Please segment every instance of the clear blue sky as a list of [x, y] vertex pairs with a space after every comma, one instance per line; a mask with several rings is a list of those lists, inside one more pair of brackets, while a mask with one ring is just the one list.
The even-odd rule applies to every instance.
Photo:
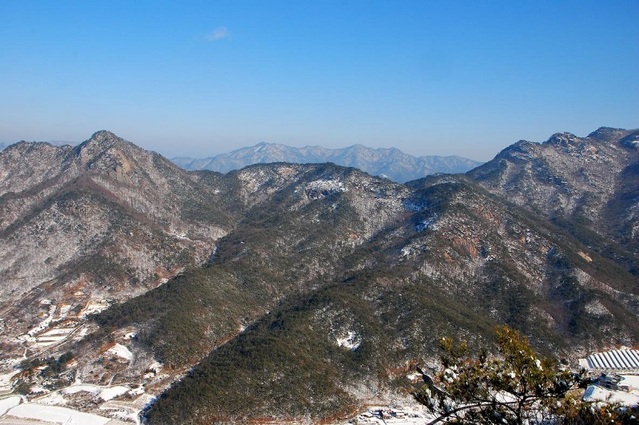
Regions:
[[485, 161], [518, 139], [543, 141], [556, 131], [569, 131], [582, 136], [602, 125], [627, 128], [639, 127], [639, 0], [577, 1], [454, 1], [331, 1], [327, 0], [249, 1], [56, 1], [0, 0], [0, 142], [12, 143], [21, 139], [80, 142], [99, 129], [107, 129], [139, 145], [169, 155], [208, 156], [264, 141], [299, 146], [343, 147], [358, 143], [374, 147], [396, 147], [415, 155], [460, 155]]

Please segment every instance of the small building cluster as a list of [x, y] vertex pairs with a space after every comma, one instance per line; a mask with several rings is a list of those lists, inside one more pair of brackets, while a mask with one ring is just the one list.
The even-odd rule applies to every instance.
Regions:
[[622, 348], [593, 354], [579, 361], [580, 366], [593, 378], [592, 384], [588, 386], [582, 397], [584, 401], [596, 402], [617, 403], [623, 406], [639, 406], [639, 351], [627, 348]]

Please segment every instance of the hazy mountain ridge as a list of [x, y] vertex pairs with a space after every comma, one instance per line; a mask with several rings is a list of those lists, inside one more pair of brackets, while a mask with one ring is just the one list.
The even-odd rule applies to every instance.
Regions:
[[360, 145], [356, 145], [339, 149], [332, 149], [315, 146], [309, 146], [298, 148], [277, 144], [263, 142], [254, 146], [238, 149], [226, 154], [221, 154], [213, 157], [200, 159], [182, 157], [172, 158], [173, 162], [188, 170], [210, 170], [225, 173], [254, 164], [280, 162], [296, 163], [300, 164], [332, 162], [338, 165], [357, 168], [374, 175], [385, 176], [396, 182], [404, 182], [439, 173], [460, 173], [465, 172], [481, 164], [481, 162], [456, 156], [430, 156], [416, 157], [406, 154], [395, 148], [370, 148]]
[[[260, 420], [315, 422], [347, 417], [368, 401], [400, 394], [410, 384], [406, 377], [414, 364], [428, 364], [437, 357], [437, 340], [445, 334], [468, 338], [472, 344], [490, 341], [493, 325], [503, 322], [523, 331], [538, 348], [566, 358], [606, 345], [634, 345], [639, 339], [639, 283], [624, 255], [637, 248], [632, 233], [626, 240], [606, 239], [594, 220], [580, 223], [578, 229], [600, 236], [587, 242], [555, 216], [575, 213], [581, 191], [592, 192], [587, 211], [607, 211], [609, 222], [632, 223], [627, 210], [610, 207], [612, 199], [628, 201], [636, 157], [617, 153], [632, 152], [636, 133], [602, 128], [588, 141], [603, 145], [595, 156], [576, 136], [555, 135], [545, 144], [520, 142], [504, 150], [492, 161], [466, 175], [435, 176], [401, 184], [333, 164], [258, 164], [224, 174], [209, 171], [185, 172], [160, 156], [138, 148], [106, 131], [75, 147], [20, 143], [0, 153], [1, 265], [5, 279], [0, 306], [0, 341], [11, 365], [21, 361], [24, 352], [31, 361], [71, 351], [75, 358], [57, 378], [34, 371], [16, 377], [16, 385], [58, 387], [71, 385], [65, 375], [92, 385], [117, 385], [143, 389], [133, 400], [159, 394], [185, 371], [192, 370], [161, 396], [148, 412], [149, 423], [201, 423]], [[99, 411], [100, 403], [65, 394], [64, 399], [85, 410]], [[86, 316], [96, 304], [106, 307], [110, 298], [121, 300], [89, 321]], [[581, 174], [554, 170], [579, 161], [586, 156]], [[629, 183], [604, 190], [599, 186], [626, 179]], [[124, 358], [111, 354], [113, 344], [125, 353]], [[69, 335], [48, 343], [50, 333]], [[609, 178], [601, 170], [614, 170], [617, 174]], [[530, 205], [517, 201], [531, 195]], [[27, 272], [38, 270], [42, 279]]]

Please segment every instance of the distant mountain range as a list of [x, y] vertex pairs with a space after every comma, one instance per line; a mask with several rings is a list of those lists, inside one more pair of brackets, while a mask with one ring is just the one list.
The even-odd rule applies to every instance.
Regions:
[[262, 142], [256, 145], [235, 150], [229, 153], [201, 159], [182, 157], [172, 158], [174, 163], [187, 170], [209, 170], [224, 173], [234, 170], [238, 170], [249, 165], [282, 162], [299, 164], [332, 162], [338, 165], [357, 168], [373, 175], [386, 177], [393, 181], [404, 182], [439, 173], [462, 173], [478, 166], [481, 162], [457, 156], [428, 156], [416, 157], [405, 153], [395, 148], [371, 148], [360, 145], [356, 145], [339, 149], [332, 149], [316, 146], [309, 146], [298, 148], [280, 144], [266, 143]]

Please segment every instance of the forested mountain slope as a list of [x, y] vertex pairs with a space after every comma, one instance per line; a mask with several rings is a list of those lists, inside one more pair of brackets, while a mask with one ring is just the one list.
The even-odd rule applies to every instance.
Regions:
[[[635, 132], [601, 129], [584, 139], [560, 135], [543, 144], [519, 143], [503, 151], [493, 161], [465, 175], [440, 175], [401, 184], [336, 164], [260, 164], [223, 174], [207, 171], [185, 172], [156, 154], [144, 151], [108, 132], [99, 132], [77, 147], [22, 143], [0, 152], [1, 268], [7, 278], [1, 289], [0, 339], [11, 363], [29, 359], [14, 385], [20, 388], [46, 387], [85, 410], [100, 409], [101, 402], [59, 392], [76, 378], [90, 385], [137, 387], [135, 399], [162, 394], [146, 412], [148, 423], [199, 423], [263, 421], [331, 421], [351, 415], [370, 400], [382, 400], [407, 391], [407, 375], [415, 365], [434, 364], [440, 336], [462, 336], [473, 345], [491, 343], [494, 325], [505, 323], [524, 332], [538, 349], [568, 361], [581, 353], [608, 346], [636, 344], [639, 339], [639, 287], [632, 260], [637, 248], [634, 236], [632, 208], [614, 207], [615, 202], [630, 202], [633, 187], [621, 183], [633, 170]], [[45, 374], [38, 368], [45, 359], [67, 359], [54, 370]], [[579, 162], [582, 173], [565, 170]], [[600, 153], [590, 157], [590, 144]], [[629, 225], [604, 227], [605, 222]]]
[[585, 137], [578, 137], [569, 133], [558, 133], [542, 144], [521, 141], [505, 149], [491, 161], [469, 172], [469, 176], [490, 191], [547, 218], [602, 254], [623, 263], [636, 274], [639, 269], [637, 261], [639, 253], [639, 221], [637, 200], [639, 196], [639, 130], [624, 130], [603, 127]]
[[0, 272], [3, 278], [0, 287], [0, 317], [4, 322], [4, 338], [17, 344], [14, 337], [25, 333], [42, 320], [37, 317], [42, 309], [49, 310], [51, 300], [58, 310], [80, 314], [88, 305], [110, 300], [125, 300], [155, 287], [184, 268], [200, 265], [208, 259], [218, 239], [230, 231], [237, 219], [215, 200], [219, 195], [158, 154], [145, 151], [103, 130], [76, 147], [23, 142], [10, 146], [0, 153]]
[[[459, 335], [476, 341], [488, 339], [494, 324], [505, 323], [524, 331], [543, 349], [564, 356], [602, 344], [630, 344], [639, 337], [636, 279], [617, 265], [593, 253], [550, 223], [539, 222], [534, 216], [487, 193], [462, 177], [446, 177], [412, 183], [404, 189], [402, 208], [383, 222], [383, 227], [334, 257], [322, 253], [322, 244], [304, 245], [304, 256], [322, 259], [325, 272], [316, 277], [306, 271], [307, 262], [284, 264], [268, 252], [287, 252], [286, 259], [301, 259], [291, 249], [300, 235], [291, 224], [281, 226], [290, 229], [291, 240], [279, 239], [271, 225], [259, 230], [263, 237], [243, 238], [230, 243], [231, 235], [221, 241], [211, 271], [233, 267], [239, 275], [246, 275], [247, 264], [256, 264], [255, 276], [269, 276], [257, 286], [269, 288], [277, 281], [280, 288], [305, 281], [299, 274], [311, 277], [306, 288], [287, 293], [274, 308], [236, 338], [214, 351], [182, 381], [165, 393], [149, 412], [150, 423], [208, 423], [215, 420], [245, 420], [271, 416], [280, 421], [304, 418], [324, 419], [349, 414], [366, 400], [397, 389], [411, 365], [436, 356], [437, 339], [443, 335]], [[319, 209], [343, 209], [349, 202], [348, 189], [308, 203]], [[261, 223], [287, 220], [269, 208], [262, 213]], [[355, 223], [357, 215], [349, 211], [350, 223]], [[306, 229], [313, 233], [314, 224], [309, 222]]]

